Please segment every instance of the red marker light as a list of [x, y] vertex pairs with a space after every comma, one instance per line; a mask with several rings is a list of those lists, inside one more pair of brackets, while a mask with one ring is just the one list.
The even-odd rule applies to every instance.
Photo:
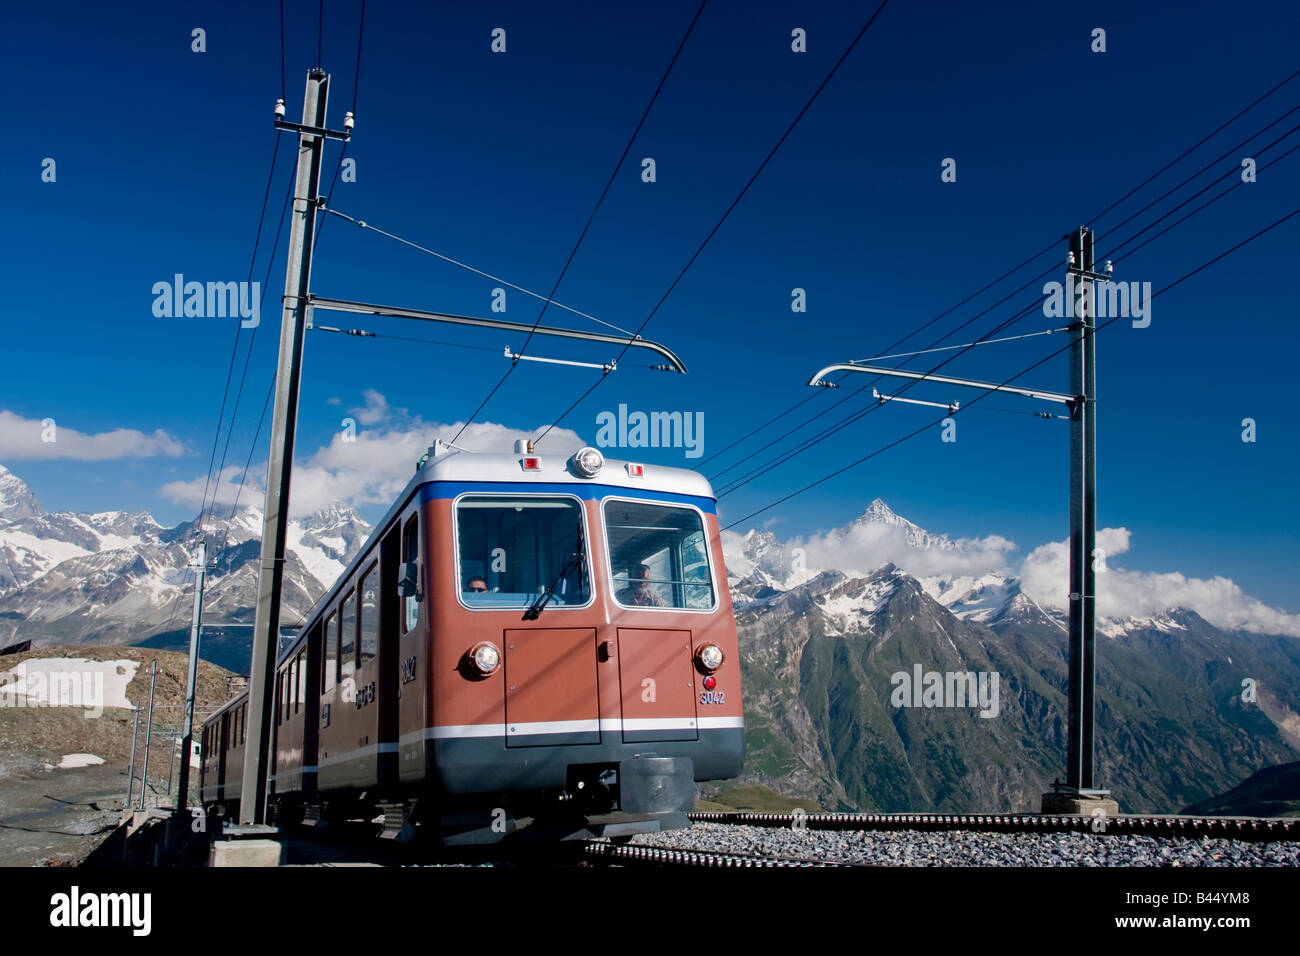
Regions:
[[643, 464], [638, 464], [628, 463], [627, 470], [630, 477], [643, 477]]
[[711, 690], [715, 687], [717, 682], [715, 677], [712, 674], [703, 679], [703, 685], [706, 690]]
[[541, 470], [540, 458], [534, 457], [525, 457], [523, 460], [523, 466], [524, 470]]

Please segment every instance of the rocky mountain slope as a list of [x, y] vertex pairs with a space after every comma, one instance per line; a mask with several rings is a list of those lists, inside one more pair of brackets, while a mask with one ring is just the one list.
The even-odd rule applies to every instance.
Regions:
[[[805, 569], [771, 535], [755, 532], [732, 541], [727, 561], [741, 639], [749, 751], [743, 779], [847, 809], [966, 811], [1036, 810], [1041, 796], [1063, 769], [1068, 652], [1064, 617], [1031, 601], [1011, 575], [916, 579], [891, 564], [868, 573]], [[1152, 618], [1104, 621], [1098, 643], [1096, 779], [1129, 811], [1169, 812], [1228, 789], [1261, 767], [1295, 760], [1300, 753], [1300, 640], [1220, 630], [1187, 609], [1171, 609]], [[907, 523], [909, 537], [920, 549], [956, 545]], [[903, 522], [878, 501], [859, 521]]]

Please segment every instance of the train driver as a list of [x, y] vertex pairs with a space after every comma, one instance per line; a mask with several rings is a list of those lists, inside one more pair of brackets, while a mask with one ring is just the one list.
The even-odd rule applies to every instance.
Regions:
[[472, 576], [466, 581], [465, 591], [470, 592], [488, 592], [488, 587], [484, 578], [480, 576]]
[[618, 592], [617, 599], [621, 604], [633, 606], [666, 607], [665, 603], [658, 595], [651, 591], [649, 582], [650, 570], [646, 564], [638, 564], [629, 571], [629, 587]]

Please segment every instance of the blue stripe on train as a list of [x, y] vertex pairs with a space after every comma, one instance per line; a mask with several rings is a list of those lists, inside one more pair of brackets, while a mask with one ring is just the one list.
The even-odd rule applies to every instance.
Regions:
[[631, 499], [692, 504], [707, 514], [716, 514], [716, 504], [714, 500], [706, 497], [640, 489], [635, 487], [605, 485], [601, 484], [572, 484], [521, 482], [481, 482], [435, 481], [425, 485], [424, 499], [450, 499], [467, 492], [519, 493], [524, 494], [567, 494], [586, 500], [597, 500], [609, 497], [622, 497]]

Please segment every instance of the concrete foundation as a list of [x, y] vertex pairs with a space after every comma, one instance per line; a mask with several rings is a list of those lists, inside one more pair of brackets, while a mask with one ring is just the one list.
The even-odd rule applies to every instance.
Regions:
[[1040, 812], [1045, 815], [1077, 815], [1089, 817], [1096, 816], [1110, 818], [1120, 816], [1120, 811], [1117, 801], [1104, 797], [1086, 797], [1053, 791], [1043, 794]]
[[215, 867], [275, 867], [282, 864], [284, 853], [283, 844], [275, 840], [263, 839], [240, 839], [238, 840], [216, 840], [212, 845], [209, 865]]

